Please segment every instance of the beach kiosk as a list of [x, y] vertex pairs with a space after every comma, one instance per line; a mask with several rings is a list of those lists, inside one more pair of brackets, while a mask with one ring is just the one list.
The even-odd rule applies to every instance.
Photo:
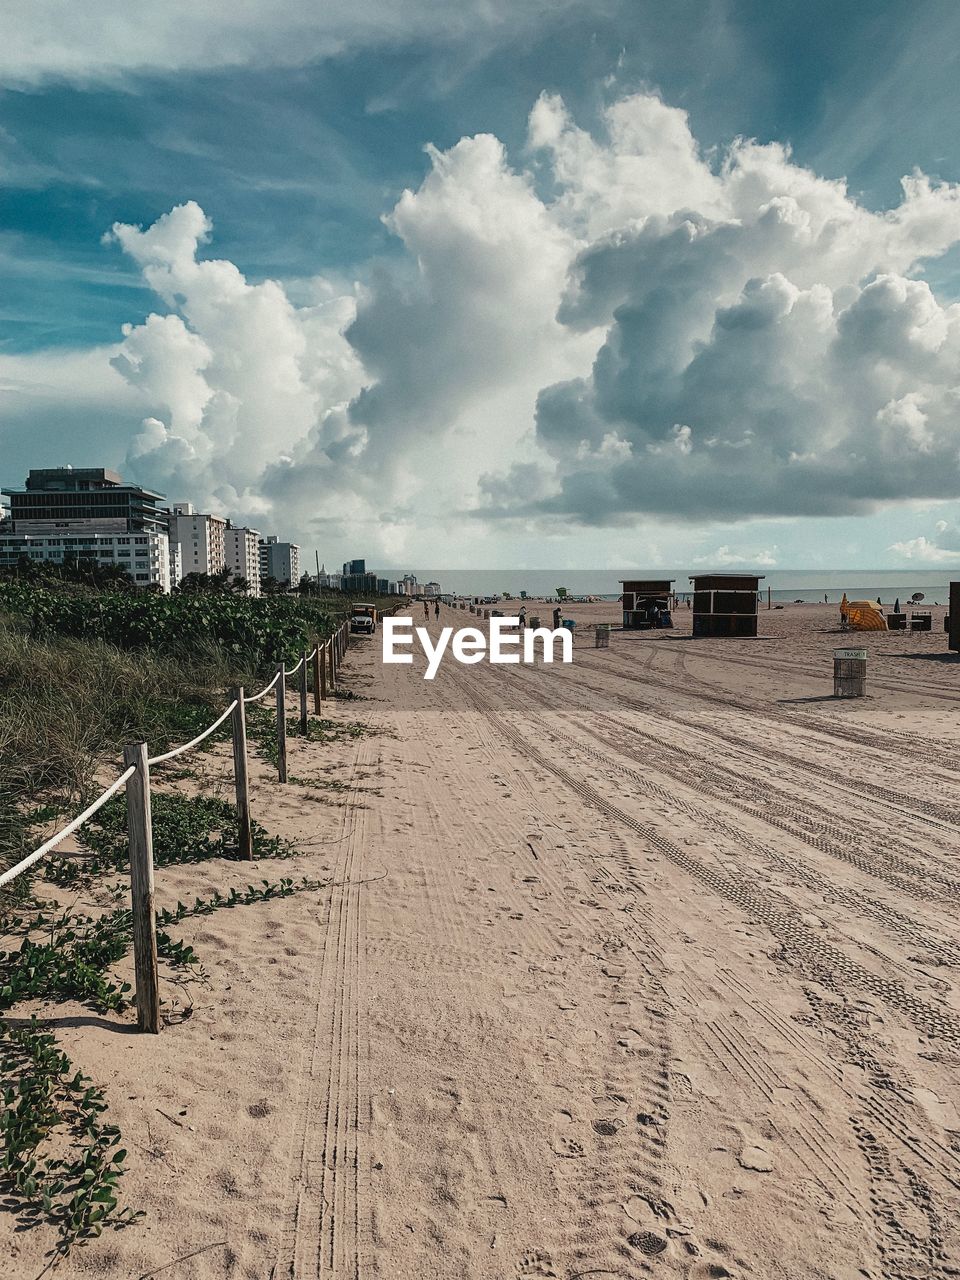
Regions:
[[691, 575], [690, 581], [693, 585], [693, 637], [722, 636], [757, 636], [758, 588], [763, 575], [710, 573]]
[[623, 630], [640, 630], [672, 626], [669, 608], [674, 580], [621, 580], [622, 594]]

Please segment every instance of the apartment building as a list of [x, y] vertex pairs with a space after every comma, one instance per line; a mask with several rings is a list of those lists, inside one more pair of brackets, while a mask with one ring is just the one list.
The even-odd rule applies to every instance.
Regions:
[[271, 535], [259, 541], [260, 569], [261, 583], [265, 578], [270, 577], [291, 587], [296, 587], [301, 579], [300, 556], [300, 545], [287, 542], [281, 542], [276, 535]]
[[224, 535], [226, 568], [235, 576], [243, 577], [249, 584], [247, 595], [259, 597], [261, 593], [260, 582], [260, 531], [234, 526], [228, 522]]
[[31, 469], [23, 489], [3, 487], [10, 502], [0, 523], [0, 566], [15, 566], [22, 558], [64, 564], [118, 565], [140, 586], [158, 586], [167, 593], [172, 586], [167, 513], [159, 506], [165, 495], [125, 482], [119, 474], [106, 468], [76, 468], [68, 467]]
[[213, 575], [221, 573], [226, 567], [226, 538], [227, 520], [220, 516], [195, 512], [192, 504], [187, 501], [173, 504], [169, 518], [169, 534], [171, 542], [176, 542], [180, 547], [181, 577], [194, 573]]

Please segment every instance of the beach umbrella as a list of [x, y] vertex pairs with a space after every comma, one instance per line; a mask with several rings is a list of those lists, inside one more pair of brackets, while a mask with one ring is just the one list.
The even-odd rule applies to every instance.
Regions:
[[900, 612], [899, 598], [897, 597], [895, 601], [894, 610], [895, 614]]

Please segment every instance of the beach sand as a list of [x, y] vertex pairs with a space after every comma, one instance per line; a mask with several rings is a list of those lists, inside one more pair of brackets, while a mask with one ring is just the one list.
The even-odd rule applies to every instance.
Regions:
[[[185, 990], [164, 981], [164, 998], [193, 1013], [154, 1038], [131, 1034], [131, 1019], [58, 1005], [52, 1019], [65, 1050], [103, 1088], [130, 1153], [122, 1197], [148, 1216], [75, 1252], [61, 1275], [272, 1280], [511, 1280], [525, 1276], [896, 1280], [954, 1275], [960, 1267], [960, 663], [947, 652], [939, 608], [932, 633], [840, 634], [835, 605], [761, 609], [757, 639], [693, 640], [685, 608], [672, 632], [612, 634], [609, 650], [594, 649], [594, 622], [618, 620], [616, 604], [568, 606], [578, 623], [574, 664], [526, 668], [446, 663], [433, 683], [421, 679], [423, 666], [382, 666], [378, 638], [353, 643], [344, 672], [358, 700], [327, 703], [323, 715], [357, 727], [327, 744], [290, 741], [291, 784], [280, 788], [264, 761], [253, 764], [255, 817], [301, 845], [302, 857], [252, 869], [220, 861], [157, 871], [161, 906], [267, 875], [324, 876], [329, 888], [183, 922], [175, 932], [199, 951], [208, 979]], [[0, 1275], [35, 1277], [52, 1238], [40, 1230], [12, 1236], [1, 1222]], [[832, 649], [853, 643], [868, 649], [868, 698], [832, 699]], [[205, 789], [228, 775], [220, 747], [204, 758]], [[469, 626], [470, 615], [444, 607], [441, 623]]]

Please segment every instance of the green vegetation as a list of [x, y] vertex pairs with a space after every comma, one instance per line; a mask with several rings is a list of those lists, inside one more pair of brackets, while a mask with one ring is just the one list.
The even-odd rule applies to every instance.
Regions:
[[[232, 685], [256, 686], [280, 657], [288, 661], [334, 630], [348, 599], [279, 592], [257, 601], [235, 593], [235, 584], [194, 582], [173, 597], [135, 589], [112, 574], [81, 573], [28, 573], [0, 582], [0, 871], [31, 851], [54, 818], [71, 816], [99, 791], [99, 779], [120, 769], [120, 748], [128, 742], [147, 741], [153, 754], [196, 735], [219, 713]], [[29, 873], [0, 891], [0, 1193], [20, 1228], [46, 1223], [58, 1232], [49, 1265], [57, 1263], [75, 1244], [140, 1217], [118, 1203], [117, 1188], [126, 1157], [116, 1128], [104, 1122], [105, 1098], [70, 1062], [42, 1021], [12, 1017], [21, 1002], [80, 1003], [100, 1013], [123, 1013], [134, 996], [116, 969], [132, 946], [132, 919], [124, 886], [112, 882], [127, 864], [126, 801], [121, 793], [102, 808], [81, 833], [86, 847], [80, 856], [52, 856], [42, 869], [47, 880], [103, 905], [101, 914], [81, 914], [37, 897]], [[153, 848], [157, 866], [237, 857], [237, 821], [233, 807], [219, 798], [176, 796], [153, 791]], [[193, 948], [167, 931], [185, 918], [248, 905], [320, 887], [316, 881], [283, 878], [230, 887], [158, 915], [158, 955], [166, 971], [194, 981], [205, 976]], [[257, 859], [289, 859], [297, 849], [253, 823], [254, 854]], [[355, 731], [322, 721], [310, 735]], [[251, 719], [270, 724], [271, 714], [251, 707]], [[227, 726], [208, 741], [228, 736]]]
[[[119, 765], [119, 748], [125, 743], [147, 739], [155, 750], [196, 735], [213, 718], [234, 673], [216, 649], [197, 654], [189, 665], [163, 655], [124, 653], [108, 643], [70, 639], [32, 639], [15, 620], [0, 616], [0, 870], [24, 856], [38, 842], [40, 825], [60, 813], [73, 814], [93, 792], [93, 778], [104, 765]], [[0, 916], [30, 893], [29, 877], [22, 877], [0, 892]]]
[[[281, 657], [288, 661], [334, 630], [349, 600], [338, 595], [319, 597], [307, 591], [252, 599], [219, 590], [195, 590], [168, 596], [142, 591], [120, 590], [108, 579], [103, 590], [40, 573], [31, 578], [0, 580], [0, 871], [32, 848], [38, 826], [58, 812], [72, 814], [93, 791], [93, 779], [104, 765], [118, 763], [120, 750], [126, 742], [146, 740], [154, 752], [196, 735], [217, 714], [231, 685], [255, 686]], [[0, 916], [29, 893], [29, 878], [0, 891]]]
[[[58, 1232], [50, 1263], [60, 1261], [76, 1244], [135, 1221], [142, 1214], [119, 1206], [117, 1191], [126, 1156], [117, 1127], [102, 1122], [107, 1105], [102, 1093], [74, 1068], [49, 1031], [35, 1018], [19, 1025], [7, 1016], [0, 1025], [0, 1191], [21, 1229], [46, 1223]], [[0, 1014], [8, 1015], [24, 1000], [80, 1003], [100, 1013], [125, 1011], [133, 998], [129, 984], [116, 978], [115, 968], [132, 946], [132, 912], [124, 905], [94, 916], [39, 904], [24, 913], [8, 913], [2, 928], [19, 945], [0, 952]], [[217, 799], [158, 794], [154, 798], [155, 857], [160, 866], [235, 856], [236, 822], [232, 807]], [[284, 877], [227, 889], [157, 913], [158, 956], [166, 969], [204, 976], [195, 949], [166, 932], [183, 919], [320, 889], [320, 881]], [[49, 869], [56, 882], [84, 888], [109, 899], [115, 892], [102, 877], [123, 869], [126, 861], [125, 806], [120, 796], [100, 810], [84, 839], [91, 853], [85, 859], [57, 859]], [[298, 852], [292, 845], [255, 827], [254, 846], [256, 859], [286, 859]]]
[[[106, 1106], [103, 1096], [58, 1047], [53, 1036], [33, 1018], [25, 1027], [6, 1027], [0, 1040], [0, 1084], [4, 1106], [0, 1116], [0, 1185], [13, 1197], [20, 1226], [27, 1227], [45, 1220], [58, 1231], [52, 1262], [66, 1255], [75, 1243], [99, 1236], [105, 1227], [123, 1228], [143, 1216], [129, 1208], [118, 1208], [117, 1189], [127, 1152], [119, 1147], [120, 1133], [116, 1126], [102, 1122]], [[65, 1154], [55, 1156], [47, 1145], [57, 1130], [68, 1133], [71, 1140]]]
[[[154, 865], [159, 867], [218, 858], [238, 859], [238, 825], [235, 807], [219, 798], [155, 793], [152, 799], [152, 821]], [[53, 857], [47, 864], [46, 877], [61, 887], [88, 885], [96, 877], [109, 872], [126, 870], [128, 863], [127, 817], [126, 796], [119, 794], [105, 804], [84, 828], [83, 841], [90, 853], [86, 856]], [[251, 825], [255, 858], [289, 858], [297, 853], [295, 846], [279, 837], [269, 835], [260, 823], [253, 821]]]
[[169, 596], [148, 592], [68, 592], [20, 582], [0, 583], [0, 609], [23, 619], [33, 639], [57, 635], [105, 642], [123, 650], [146, 650], [190, 660], [196, 655], [219, 650], [228, 661], [257, 672], [312, 645], [313, 635], [330, 635], [338, 619], [315, 598], [277, 595], [253, 599], [225, 592], [187, 592]]

